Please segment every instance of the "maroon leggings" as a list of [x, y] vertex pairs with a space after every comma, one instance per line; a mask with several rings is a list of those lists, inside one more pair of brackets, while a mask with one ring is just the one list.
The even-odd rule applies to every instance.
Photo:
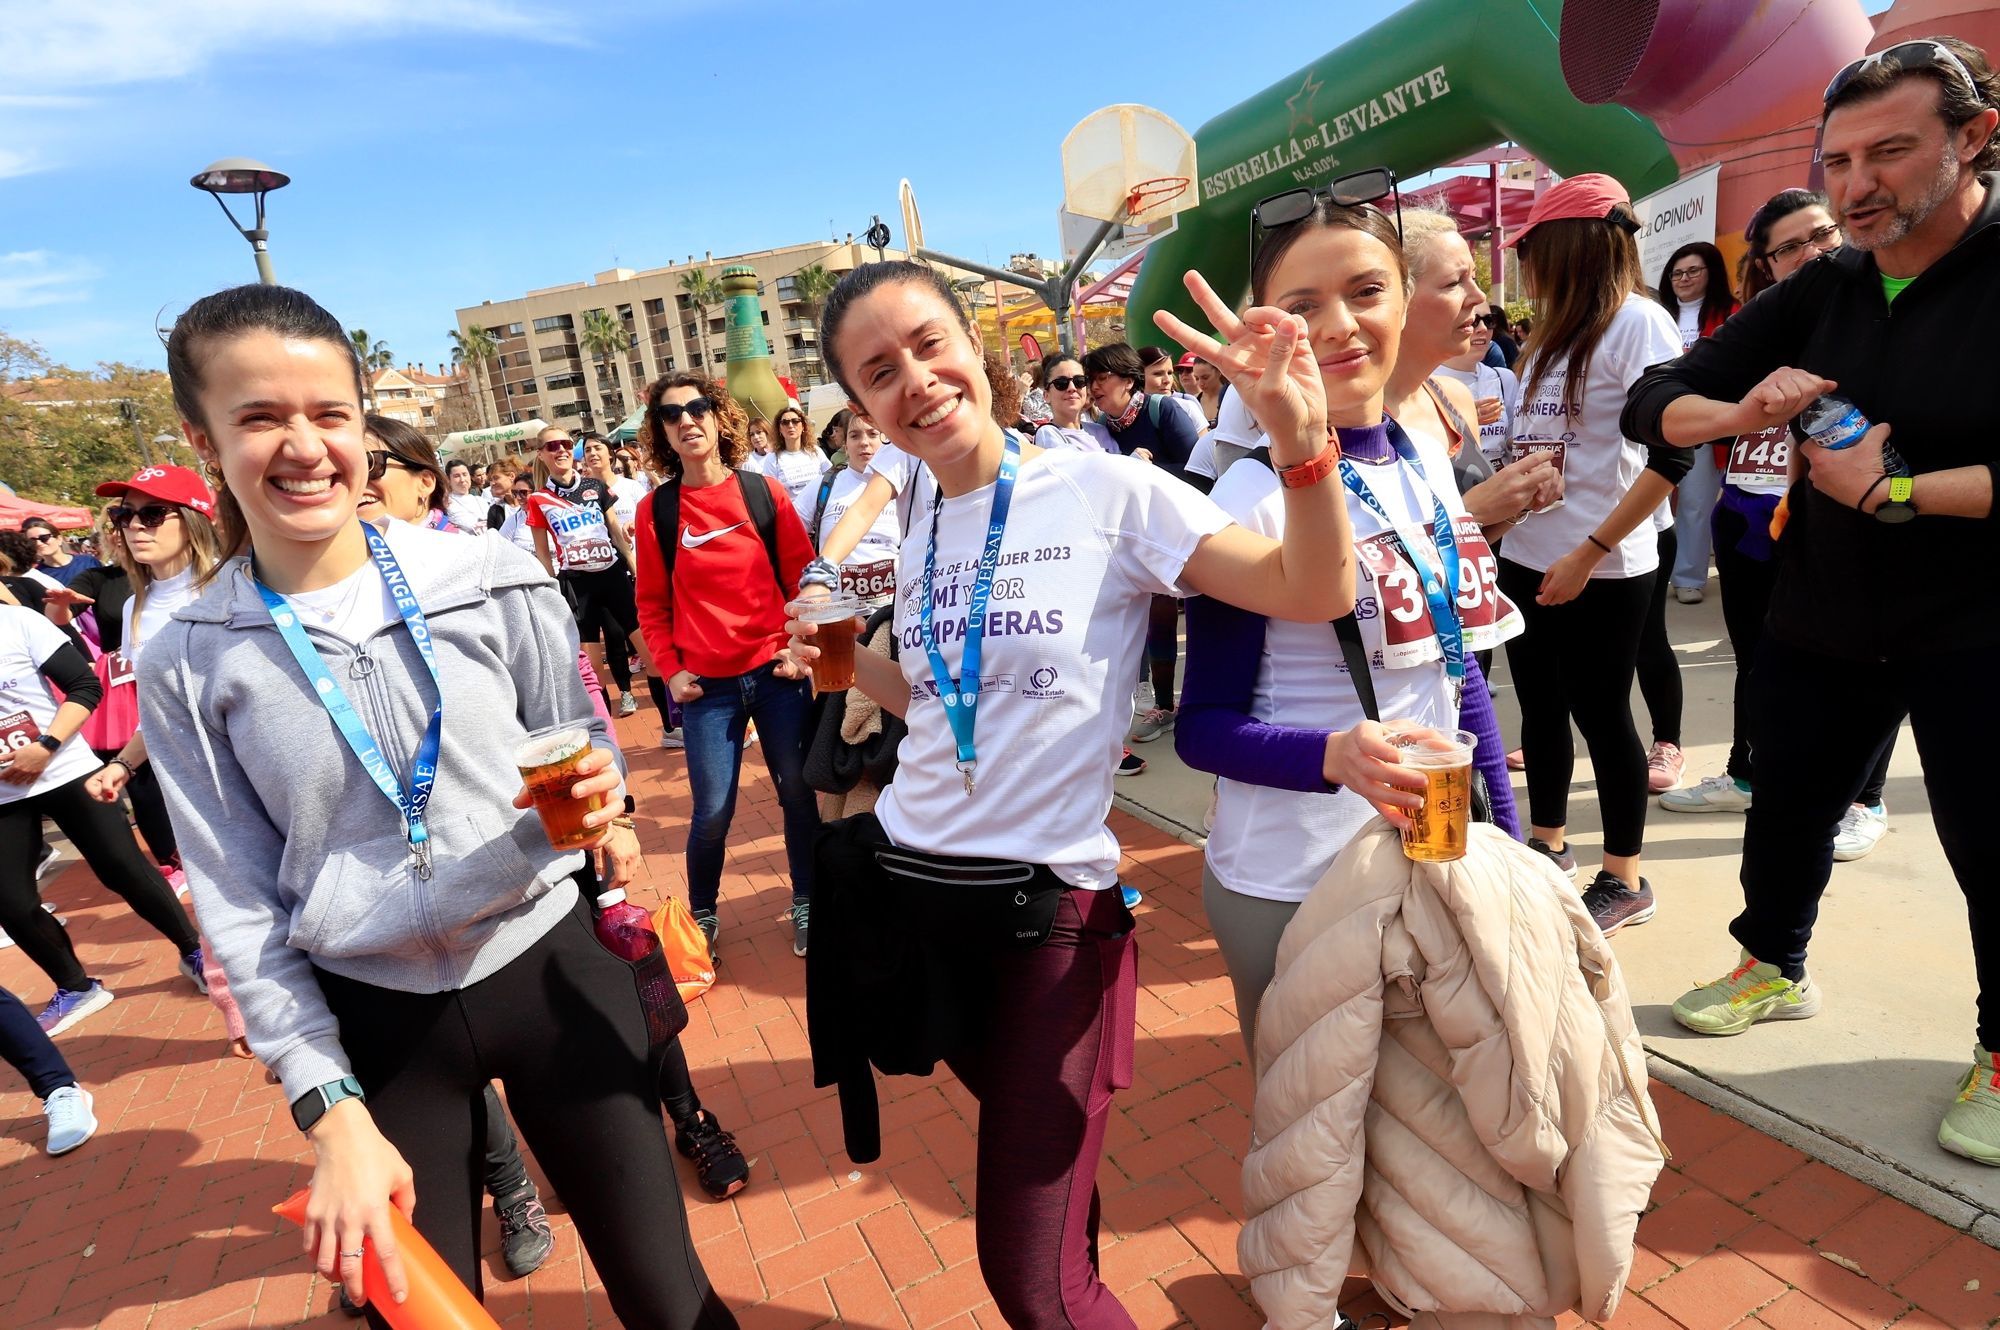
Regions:
[[1066, 891], [1048, 941], [1035, 950], [1004, 953], [997, 959], [987, 1038], [975, 1055], [948, 1060], [952, 1070], [979, 1100], [976, 1241], [982, 1274], [1003, 1318], [1016, 1330], [1131, 1330], [1135, 1322], [1098, 1274], [1099, 1200], [1095, 1184], [1113, 1092], [1132, 1083], [1136, 1011], [1136, 951], [1132, 920], [1117, 889]]

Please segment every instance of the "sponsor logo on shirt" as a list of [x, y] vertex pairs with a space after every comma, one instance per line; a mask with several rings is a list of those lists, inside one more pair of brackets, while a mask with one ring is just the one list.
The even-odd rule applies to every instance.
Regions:
[[1022, 696], [1034, 699], [1058, 699], [1066, 696], [1066, 691], [1056, 686], [1059, 680], [1059, 672], [1055, 667], [1046, 665], [1033, 670], [1028, 677], [1029, 687], [1022, 692]]

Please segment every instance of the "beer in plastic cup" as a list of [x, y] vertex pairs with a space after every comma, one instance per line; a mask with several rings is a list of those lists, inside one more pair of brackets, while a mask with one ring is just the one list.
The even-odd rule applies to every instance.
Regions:
[[842, 691], [852, 687], [855, 681], [854, 650], [859, 627], [856, 618], [868, 611], [861, 600], [851, 594], [841, 593], [807, 603], [799, 612], [800, 621], [818, 625], [813, 640], [820, 652], [811, 669], [815, 690], [822, 693]]
[[1421, 862], [1447, 862], [1462, 858], [1466, 852], [1472, 799], [1472, 759], [1478, 736], [1464, 730], [1445, 730], [1422, 734], [1392, 735], [1388, 741], [1400, 749], [1399, 765], [1422, 772], [1424, 805], [1408, 812], [1411, 825], [1402, 831], [1403, 848], [1407, 858]]
[[603, 833], [602, 829], [584, 826], [584, 817], [605, 807], [606, 795], [600, 794], [584, 799], [572, 798], [571, 791], [579, 777], [578, 764], [591, 747], [588, 728], [572, 724], [547, 727], [533, 732], [516, 751], [515, 761], [552, 847], [558, 850], [576, 850], [593, 844]]

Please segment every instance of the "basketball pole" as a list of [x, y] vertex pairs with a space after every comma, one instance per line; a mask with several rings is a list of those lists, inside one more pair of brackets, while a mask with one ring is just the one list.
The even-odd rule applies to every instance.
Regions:
[[1104, 219], [1075, 257], [1057, 275], [1038, 279], [1013, 270], [997, 268], [925, 247], [915, 250], [916, 256], [934, 263], [940, 263], [1029, 290], [1044, 302], [1054, 316], [1061, 354], [1075, 355], [1075, 341], [1069, 317], [1078, 280], [1109, 238], [1117, 222]]

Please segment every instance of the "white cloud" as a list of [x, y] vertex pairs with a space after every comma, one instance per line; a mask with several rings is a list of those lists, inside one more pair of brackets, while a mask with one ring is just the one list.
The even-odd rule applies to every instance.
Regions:
[[9, 17], [8, 65], [16, 90], [54, 89], [67, 98], [78, 88], [173, 79], [196, 73], [227, 57], [251, 53], [263, 63], [289, 49], [423, 30], [462, 32], [568, 44], [575, 39], [576, 23], [553, 13], [537, 13], [511, 0], [291, 0], [276, 9], [265, 0], [96, 0], [89, 4], [58, 4], [18, 9]]
[[89, 283], [100, 274], [98, 268], [87, 261], [42, 250], [0, 254], [0, 311], [25, 309], [87, 301], [91, 294]]
[[0, 180], [30, 174], [43, 168], [36, 151], [32, 149], [0, 146]]

